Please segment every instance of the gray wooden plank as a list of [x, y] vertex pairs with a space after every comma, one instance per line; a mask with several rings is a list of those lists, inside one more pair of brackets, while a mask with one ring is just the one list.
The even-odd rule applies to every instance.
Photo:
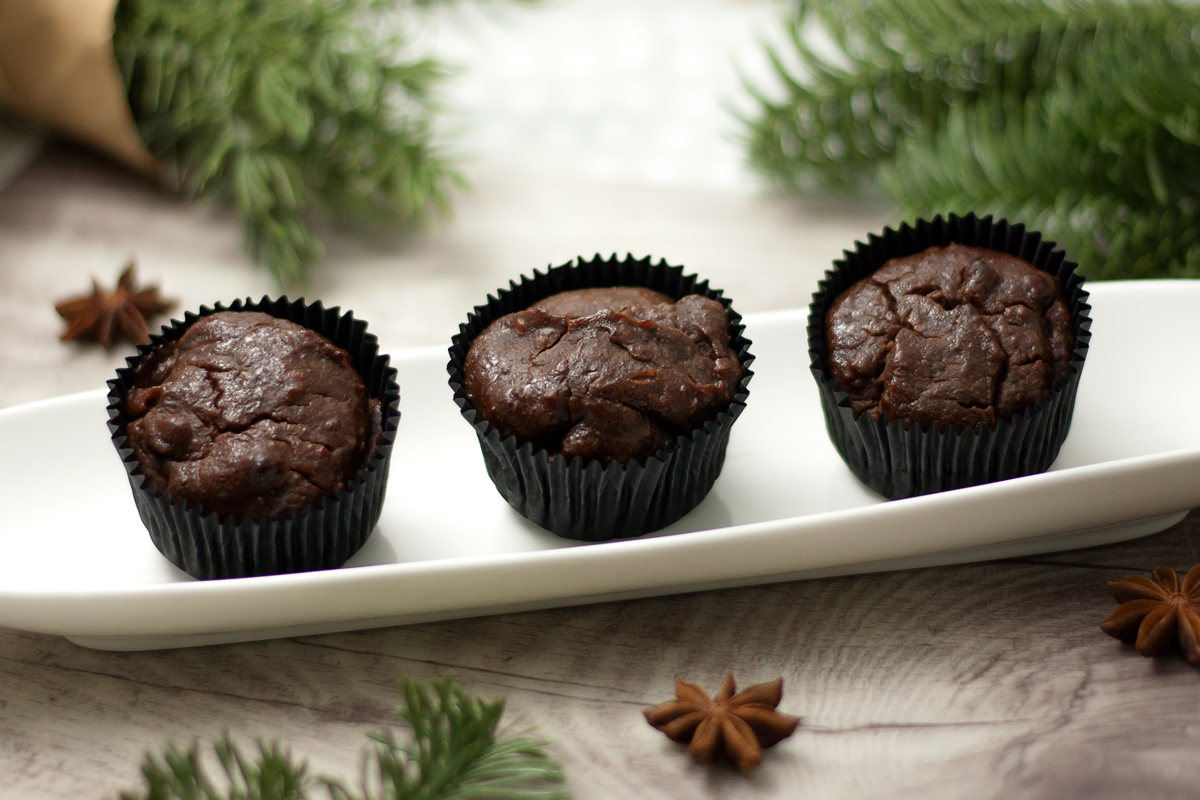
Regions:
[[[1197, 560], [1197, 515], [1166, 532], [1137, 541], [1028, 559], [810, 581], [298, 639], [150, 653], [88, 651], [56, 637], [0, 629], [0, 795], [28, 798], [108, 797], [137, 782], [137, 762], [144, 749], [230, 731], [242, 738], [279, 737], [320, 771], [356, 772], [365, 729], [391, 724], [399, 674], [427, 677], [452, 669], [470, 692], [507, 698], [512, 729], [535, 724], [567, 767], [576, 797], [1087, 798], [1196, 795], [1200, 675], [1180, 659], [1147, 661], [1097, 630], [1113, 606], [1105, 580], [1166, 565], [1184, 570]], [[512, 275], [581, 249], [639, 248], [688, 263], [728, 290], [744, 311], [803, 305], [822, 267], [844, 244], [881, 225], [887, 211], [849, 208], [815, 209], [777, 198], [703, 197], [669, 190], [639, 192], [550, 181], [526, 187], [480, 172], [476, 192], [459, 206], [459, 222], [415, 243], [333, 240], [333, 267], [317, 279], [322, 297], [361, 309], [391, 347], [441, 343], [467, 307]], [[261, 274], [249, 271], [233, 218], [175, 201], [95, 159], [61, 147], [51, 151], [0, 196], [0, 405], [100, 386], [122, 355], [59, 345], [53, 299], [86, 286], [91, 273], [111, 278], [132, 249], [186, 306], [271, 289]], [[796, 736], [776, 747], [754, 775], [693, 765], [681, 749], [644, 724], [639, 709], [670, 697], [676, 675], [714, 688], [729, 667], [743, 684], [784, 676], [786, 710], [806, 718]]]
[[[289, 640], [149, 653], [87, 651], [55, 637], [0, 630], [0, 771], [22, 797], [100, 796], [135, 782], [138, 753], [163, 741], [215, 736], [227, 728], [241, 737], [280, 737], [322, 770], [351, 774], [362, 746], [361, 730], [391, 724], [397, 675], [430, 676], [452, 669], [469, 692], [507, 697], [511, 728], [532, 725], [557, 741], [551, 752], [567, 765], [576, 797], [962, 797], [1053, 797], [1186, 796], [1200, 776], [1200, 762], [1191, 755], [1200, 741], [1198, 675], [1181, 659], [1147, 660], [1099, 632], [1097, 625], [1113, 606], [1103, 583], [1122, 569], [1072, 565], [1124, 547], [1133, 561], [1186, 551], [1199, 523], [1195, 514], [1175, 528], [1141, 543], [1063, 554], [1065, 565], [999, 562], [792, 583]], [[729, 667], [743, 684], [784, 676], [784, 710], [805, 716], [798, 734], [773, 750], [757, 773], [747, 778], [726, 767], [703, 768], [643, 722], [639, 709], [670, 697], [676, 675], [714, 688]]]

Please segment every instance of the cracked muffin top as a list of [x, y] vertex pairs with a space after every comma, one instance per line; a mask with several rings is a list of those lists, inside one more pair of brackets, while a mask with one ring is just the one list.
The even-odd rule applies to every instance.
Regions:
[[729, 317], [721, 303], [693, 294], [676, 301], [666, 295], [642, 287], [613, 287], [575, 290], [547, 297], [529, 308], [497, 319], [474, 339], [464, 362], [465, 394], [485, 419], [502, 434], [558, 455], [624, 463], [649, 456], [729, 407], [741, 379], [741, 367], [730, 345]]
[[130, 417], [125, 433], [148, 481], [163, 492], [222, 516], [249, 517], [257, 523], [265, 517], [300, 509], [319, 498], [333, 495], [353, 479], [374, 449], [381, 432], [379, 400], [372, 400], [348, 353], [307, 327], [260, 312], [220, 312], [197, 320], [178, 341], [160, 344], [139, 364], [125, 405]]
[[825, 322], [828, 371], [849, 398], [855, 417], [864, 413], [923, 425], [988, 426], [994, 428], [998, 420], [1008, 420], [1040, 399], [1068, 366], [1074, 347], [1074, 326], [1057, 278], [1014, 255], [957, 244], [891, 260], [841, 293], [829, 309]]

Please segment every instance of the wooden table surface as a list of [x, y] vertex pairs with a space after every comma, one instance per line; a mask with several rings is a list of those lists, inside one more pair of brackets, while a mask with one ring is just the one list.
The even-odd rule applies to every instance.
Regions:
[[[1197, 514], [1166, 532], [1137, 541], [1034, 558], [807, 581], [340, 634], [170, 651], [115, 653], [84, 649], [58, 637], [0, 629], [0, 798], [108, 797], [138, 784], [138, 760], [147, 749], [230, 732], [245, 742], [260, 737], [285, 741], [317, 771], [352, 778], [358, 771], [364, 731], [393, 724], [397, 677], [454, 674], [470, 693], [506, 698], [508, 723], [549, 737], [577, 798], [1174, 798], [1200, 795], [1200, 673], [1180, 658], [1147, 660], [1098, 631], [1098, 622], [1114, 608], [1105, 580], [1162, 566], [1184, 570], [1197, 561]], [[332, 233], [331, 255], [311, 294], [356, 310], [378, 332], [386, 350], [446, 342], [466, 309], [517, 273], [593, 251], [655, 253], [690, 266], [725, 288], [745, 311], [804, 305], [821, 270], [844, 246], [888, 220], [888, 209], [813, 204], [733, 193], [642, 189], [567, 181], [524, 182], [520, 175], [475, 171], [475, 191], [460, 199], [456, 218], [415, 239]], [[0, 406], [99, 387], [125, 354], [58, 343], [53, 300], [85, 288], [92, 274], [110, 283], [130, 254], [139, 257], [143, 276], [188, 306], [274, 290], [243, 256], [235, 219], [174, 200], [88, 155], [55, 147], [0, 196]], [[715, 688], [727, 668], [744, 684], [784, 677], [784, 710], [804, 717], [797, 734], [769, 752], [761, 768], [747, 777], [725, 767], [700, 767], [642, 720], [640, 709], [670, 697], [676, 675]]]

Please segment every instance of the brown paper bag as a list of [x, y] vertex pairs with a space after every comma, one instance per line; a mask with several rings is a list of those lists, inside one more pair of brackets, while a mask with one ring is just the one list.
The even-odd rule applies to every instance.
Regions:
[[116, 0], [0, 0], [0, 107], [16, 115], [94, 147], [146, 175], [158, 176], [159, 166], [140, 140], [112, 48]]

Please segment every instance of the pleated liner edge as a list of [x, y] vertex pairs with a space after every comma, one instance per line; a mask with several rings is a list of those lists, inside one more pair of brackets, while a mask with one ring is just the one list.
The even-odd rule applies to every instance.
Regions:
[[[174, 564], [199, 580], [299, 572], [340, 567], [364, 544], [378, 522], [385, 496], [389, 464], [399, 418], [399, 389], [389, 355], [379, 355], [377, 337], [366, 332], [366, 323], [336, 308], [325, 309], [320, 301], [307, 305], [303, 299], [289, 302], [286, 296], [273, 301], [265, 295], [259, 302], [236, 300], [230, 306], [201, 307], [199, 313], [187, 312], [183, 321], [172, 320], [118, 370], [116, 378], [109, 381], [108, 407], [110, 436], [123, 462], [138, 511], [156, 547]], [[124, 399], [133, 382], [135, 365], [159, 343], [177, 340], [196, 320], [221, 311], [261, 311], [299, 324], [318, 332], [349, 353], [372, 398], [381, 399], [382, 434], [376, 448], [351, 484], [331, 496], [295, 512], [267, 517], [257, 524], [249, 519], [222, 518], [163, 493], [147, 483], [124, 433], [128, 418]]]
[[[740, 317], [722, 292], [662, 260], [653, 265], [650, 258], [603, 258], [598, 254], [588, 262], [580, 258], [514, 282], [475, 308], [452, 341], [448, 370], [456, 404], [477, 433], [489, 476], [504, 499], [524, 517], [562, 537], [587, 541], [601, 541], [638, 536], [664, 527], [684, 516], [705, 498], [722, 469], [731, 427], [745, 407], [753, 359]], [[737, 353], [743, 375], [730, 407], [646, 460], [626, 465], [557, 457], [528, 443], [518, 446], [515, 437], [504, 438], [481, 416], [466, 396], [462, 372], [466, 354], [474, 338], [496, 318], [524, 309], [550, 295], [574, 289], [612, 286], [645, 286], [677, 299], [696, 293], [720, 302], [729, 313], [732, 350]]]
[[[1090, 341], [1090, 304], [1076, 265], [1039, 234], [1005, 220], [951, 215], [883, 231], [882, 235], [870, 235], [867, 243], [860, 242], [828, 271], [813, 296], [808, 323], [810, 368], [819, 386], [827, 430], [840, 455], [860, 481], [889, 499], [921, 495], [1043, 472], [1053, 463], [1070, 429], [1078, 384]], [[995, 430], [981, 425], [978, 429], [908, 426], [902, 421], [873, 420], [866, 413], [855, 419], [845, 392], [839, 390], [825, 367], [825, 316], [830, 305], [842, 291], [889, 260], [953, 242], [995, 250], [1018, 256], [1059, 278], [1075, 325], [1075, 349], [1067, 371], [1058, 377], [1044, 397], [1009, 421], [999, 421]]]

